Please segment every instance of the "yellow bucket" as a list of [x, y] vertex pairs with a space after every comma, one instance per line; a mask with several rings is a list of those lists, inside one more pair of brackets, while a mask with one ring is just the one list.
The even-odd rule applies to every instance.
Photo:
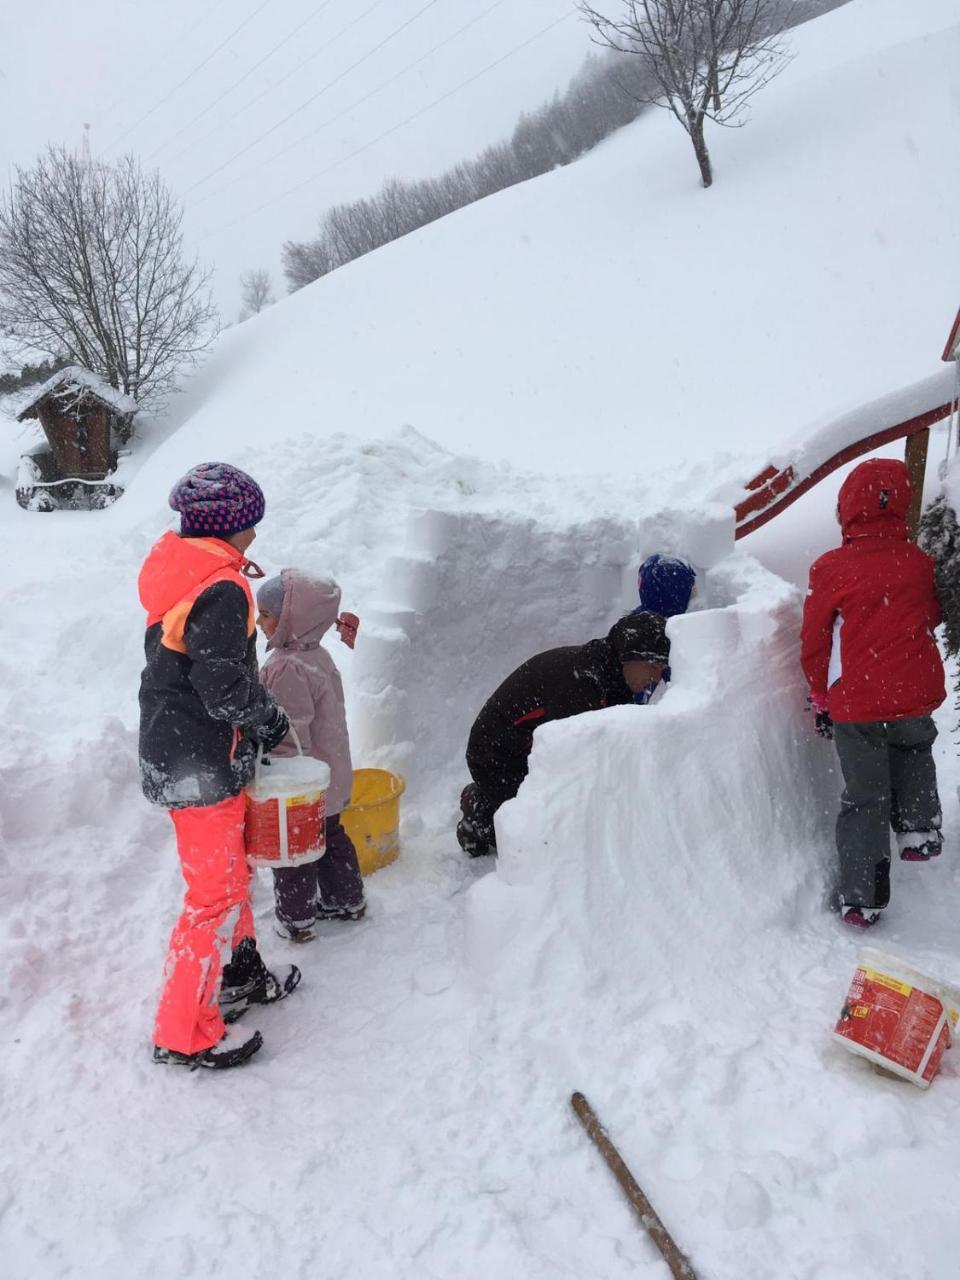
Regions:
[[350, 804], [339, 814], [342, 824], [356, 848], [361, 874], [367, 876], [394, 861], [399, 856], [399, 800], [405, 788], [405, 782], [402, 777], [381, 769], [363, 768], [354, 771]]

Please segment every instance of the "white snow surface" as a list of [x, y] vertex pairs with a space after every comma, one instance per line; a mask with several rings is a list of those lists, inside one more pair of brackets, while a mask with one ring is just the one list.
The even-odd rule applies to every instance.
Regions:
[[[0, 949], [4, 1068], [0, 1081], [0, 1236], [6, 1277], [323, 1277], [327, 1280], [543, 1280], [668, 1274], [568, 1108], [573, 1089], [585, 1093], [704, 1280], [955, 1280], [960, 1050], [953, 1050], [927, 1094], [880, 1075], [830, 1042], [860, 942], [830, 913], [838, 775], [832, 749], [812, 735], [796, 658], [801, 589], [763, 564], [831, 546], [837, 475], [762, 532], [734, 549], [732, 510], [710, 497], [804, 435], [802, 429], [932, 373], [954, 305], [957, 97], [949, 92], [960, 36], [955, 3], [855, 2], [793, 34], [796, 61], [759, 99], [748, 130], [716, 137], [717, 188], [698, 192], [676, 127], [653, 115], [572, 168], [486, 202], [347, 268], [233, 332], [166, 422], [121, 502], [103, 513], [23, 513], [0, 484], [0, 526], [7, 551], [0, 651]], [[167, 939], [182, 892], [169, 819], [139, 797], [135, 735], [142, 618], [134, 578], [150, 544], [172, 521], [165, 494], [185, 466], [219, 455], [261, 478], [269, 506], [251, 553], [271, 573], [288, 564], [335, 574], [362, 622], [355, 654], [338, 644], [357, 763], [393, 766], [407, 775], [401, 859], [366, 882], [371, 911], [361, 924], [326, 923], [317, 942], [298, 948], [272, 937], [269, 882], [257, 882], [256, 915], [267, 959], [300, 963], [306, 976], [294, 997], [256, 1016], [267, 1046], [240, 1072], [191, 1074], [149, 1062], [151, 1021]], [[614, 708], [538, 730], [528, 781], [498, 817], [499, 860], [465, 861], [452, 838], [467, 727], [483, 699], [524, 656], [601, 633], [634, 601], [636, 563], [653, 550], [687, 554], [700, 570], [697, 609], [671, 623], [673, 684], [656, 706]], [[957, 761], [948, 706], [938, 747], [947, 846], [935, 864], [894, 864], [893, 903], [873, 941], [925, 973], [960, 982]]]

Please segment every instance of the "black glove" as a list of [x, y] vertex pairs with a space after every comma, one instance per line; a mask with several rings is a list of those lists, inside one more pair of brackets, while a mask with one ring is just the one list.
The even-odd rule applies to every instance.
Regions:
[[827, 740], [833, 740], [833, 722], [829, 714], [826, 710], [816, 711], [815, 720], [815, 732], [821, 737]]
[[256, 745], [250, 737], [241, 736], [234, 753], [231, 765], [238, 787], [243, 788], [250, 782], [254, 775], [256, 760]]
[[290, 728], [290, 722], [285, 712], [281, 706], [275, 703], [265, 722], [253, 729], [247, 730], [248, 735], [267, 753], [279, 745], [289, 732]]

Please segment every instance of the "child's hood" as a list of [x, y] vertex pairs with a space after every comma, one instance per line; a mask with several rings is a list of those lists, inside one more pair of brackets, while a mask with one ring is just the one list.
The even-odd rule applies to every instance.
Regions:
[[867, 536], [907, 537], [906, 520], [913, 494], [908, 470], [904, 463], [896, 459], [876, 458], [862, 463], [847, 477], [840, 489], [838, 500], [838, 515], [845, 540]]
[[245, 561], [242, 553], [221, 540], [214, 538], [184, 538], [169, 530], [154, 545], [143, 564], [138, 579], [139, 599], [150, 617], [161, 617], [209, 578], [229, 568], [240, 570]]
[[277, 628], [267, 646], [268, 650], [293, 649], [316, 644], [335, 622], [339, 614], [341, 594], [338, 584], [330, 578], [312, 576], [295, 569], [283, 569], [281, 576], [284, 588], [283, 604]]

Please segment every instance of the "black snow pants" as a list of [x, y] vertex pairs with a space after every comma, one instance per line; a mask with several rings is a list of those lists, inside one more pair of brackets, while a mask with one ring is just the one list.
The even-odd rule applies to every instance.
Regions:
[[930, 716], [884, 722], [834, 723], [835, 743], [845, 783], [836, 829], [840, 871], [840, 892], [843, 903], [871, 907], [886, 907], [890, 894], [890, 828], [899, 833], [939, 831], [942, 820], [932, 748], [938, 732]]
[[461, 819], [457, 829], [457, 836], [462, 848], [473, 856], [489, 852], [496, 848], [494, 816], [501, 805], [516, 795], [528, 771], [528, 757], [532, 742], [531, 730], [510, 725], [492, 715], [482, 716], [474, 724], [469, 739], [465, 758], [473, 781], [461, 793]]

